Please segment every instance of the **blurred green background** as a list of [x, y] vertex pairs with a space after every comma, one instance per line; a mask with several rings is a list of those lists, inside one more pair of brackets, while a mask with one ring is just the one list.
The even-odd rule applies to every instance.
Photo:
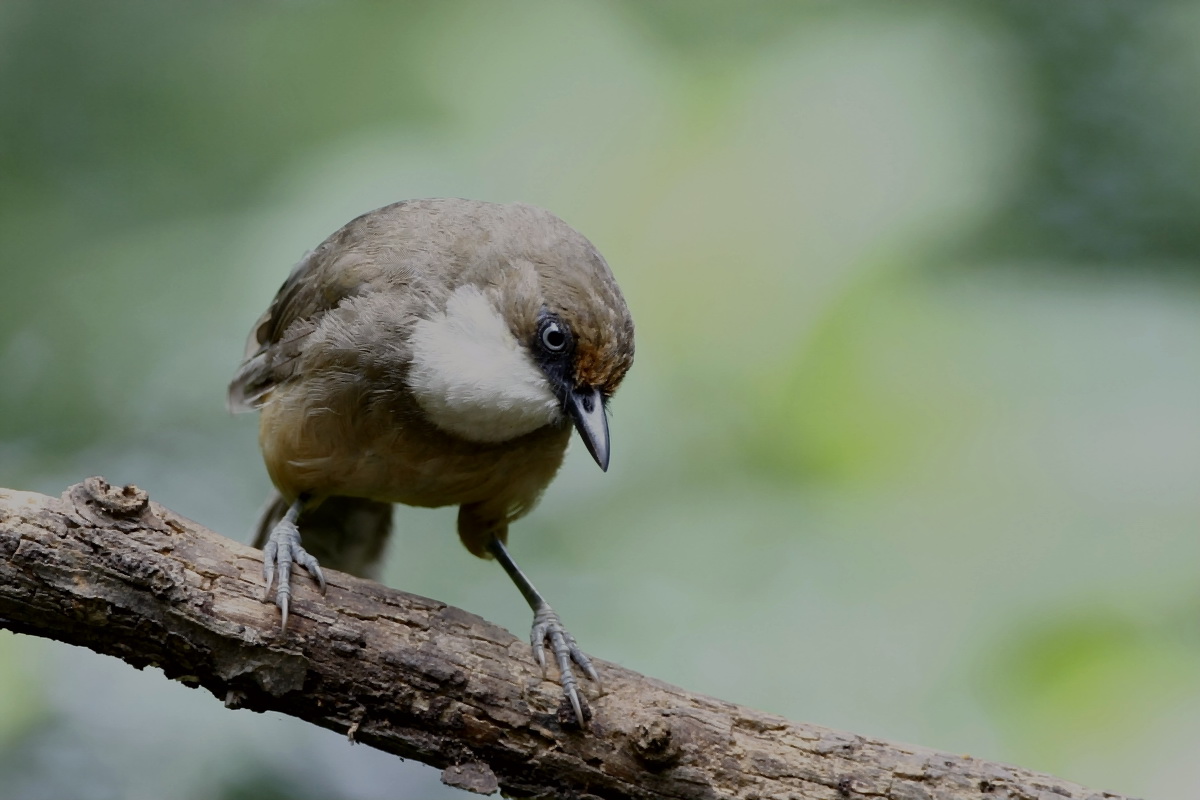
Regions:
[[[354, 215], [401, 198], [450, 195], [545, 205], [584, 232], [612, 263], [638, 324], [638, 361], [613, 406], [614, 466], [603, 476], [578, 446], [540, 508], [513, 530], [513, 551], [589, 652], [686, 687], [797, 719], [1045, 770], [1102, 789], [1160, 798], [1200, 795], [1200, 47], [1200, 9], [1195, 2], [657, 2], [210, 2], [3, 0], [0, 28], [0, 485], [55, 494], [92, 473], [145, 487], [158, 502], [242, 540], [268, 488], [251, 417], [228, 417], [222, 398], [250, 327], [298, 257]], [[0, 632], [0, 784], [7, 799], [457, 797], [432, 771], [276, 715], [229, 712], [209, 696], [79, 649]], [[500, 569], [466, 555], [454, 535], [454, 510], [400, 510], [385, 582], [482, 613], [524, 636], [530, 614]]]

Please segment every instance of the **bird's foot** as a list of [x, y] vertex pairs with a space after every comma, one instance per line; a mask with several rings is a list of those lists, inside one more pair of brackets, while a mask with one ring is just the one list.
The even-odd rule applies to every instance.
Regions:
[[290, 580], [293, 563], [303, 567], [318, 581], [322, 594], [326, 589], [326, 581], [317, 560], [302, 547], [298, 527], [292, 519], [285, 517], [273, 528], [263, 549], [263, 566], [264, 588], [262, 600], [266, 602], [270, 600], [272, 585], [278, 577], [274, 598], [274, 602], [281, 611], [281, 632], [286, 632], [291, 592]]
[[561, 684], [565, 698], [569, 701], [579, 727], [587, 726], [584, 710], [586, 706], [580, 695], [578, 682], [572, 665], [572, 661], [593, 681], [599, 682], [598, 676], [589, 658], [582, 652], [573, 636], [564, 628], [556, 612], [548, 605], [543, 605], [535, 614], [531, 634], [531, 643], [535, 659], [544, 671], [546, 666], [544, 646], [548, 643], [559, 667]]

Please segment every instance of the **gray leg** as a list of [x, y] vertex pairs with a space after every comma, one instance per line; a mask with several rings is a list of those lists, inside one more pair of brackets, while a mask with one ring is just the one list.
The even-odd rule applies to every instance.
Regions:
[[263, 549], [264, 602], [270, 599], [271, 588], [278, 571], [278, 580], [275, 596], [275, 602], [282, 612], [281, 632], [286, 632], [289, 611], [291, 570], [293, 563], [303, 566], [319, 583], [322, 593], [326, 591], [326, 582], [317, 560], [302, 547], [298, 528], [296, 522], [308, 498], [302, 496], [291, 505], [285, 515], [272, 530]]
[[565, 697], [569, 700], [578, 724], [583, 728], [586, 724], [578, 688], [578, 682], [572, 666], [572, 662], [578, 665], [589, 678], [598, 682], [599, 678], [590, 660], [579, 648], [574, 638], [563, 626], [557, 614], [544, 599], [512, 559], [503, 543], [494, 537], [488, 544], [488, 548], [505, 570], [527, 601], [534, 613], [531, 640], [534, 658], [544, 671], [546, 665], [544, 649], [548, 641], [559, 667], [561, 683]]

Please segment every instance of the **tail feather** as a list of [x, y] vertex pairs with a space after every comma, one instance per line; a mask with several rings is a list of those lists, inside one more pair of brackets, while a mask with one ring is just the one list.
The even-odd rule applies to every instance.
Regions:
[[[378, 577], [386, 545], [392, 529], [392, 504], [359, 498], [336, 496], [327, 498], [318, 505], [304, 510], [299, 517], [298, 524], [303, 547], [325, 567], [342, 571], [364, 578], [374, 579]], [[272, 492], [259, 517], [255, 530], [254, 546], [261, 549], [264, 545], [271, 531], [288, 510], [289, 505], [278, 492]]]

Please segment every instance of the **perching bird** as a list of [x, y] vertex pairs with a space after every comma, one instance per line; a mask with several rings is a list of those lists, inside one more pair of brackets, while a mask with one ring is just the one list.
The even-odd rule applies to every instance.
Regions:
[[264, 548], [265, 601], [276, 578], [275, 598], [286, 631], [292, 564], [300, 564], [325, 588], [319, 563], [367, 577], [376, 571], [391, 526], [391, 503], [428, 507], [458, 505], [457, 533], [471, 554], [498, 559], [534, 611], [531, 644], [542, 667], [547, 642], [559, 666], [564, 693], [581, 725], [585, 723], [572, 661], [595, 681], [596, 671], [546, 601], [514, 563], [506, 548], [508, 525], [531, 510], [560, 467], [573, 426], [603, 471], [610, 461], [606, 405], [633, 362], [635, 330], [624, 299], [604, 259], [587, 239], [549, 212], [523, 204], [502, 205], [459, 199], [428, 199], [395, 203], [353, 219], [300, 260], [250, 334], [244, 361], [230, 385], [227, 402], [234, 412], [259, 408], [261, 452], [276, 490], [259, 523], [256, 545]]

